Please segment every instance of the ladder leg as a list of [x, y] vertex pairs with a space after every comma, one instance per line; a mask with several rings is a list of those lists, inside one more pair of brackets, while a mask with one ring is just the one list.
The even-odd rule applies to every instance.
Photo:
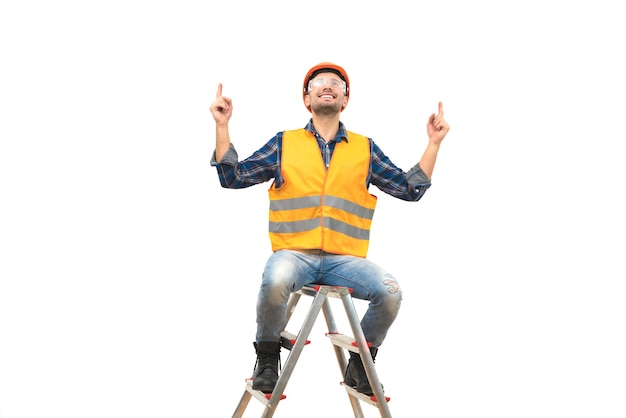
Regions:
[[378, 408], [383, 418], [391, 418], [391, 414], [382, 388], [375, 369], [374, 363], [357, 314], [351, 295], [348, 293], [343, 294], [341, 298], [349, 320], [355, 339], [357, 343], [363, 364], [374, 395], [376, 397]]
[[[338, 334], [338, 329], [331, 308], [329, 300], [326, 299], [322, 308], [328, 329], [329, 333], [334, 334]], [[346, 357], [342, 348], [333, 344], [334, 351], [339, 365], [341, 375], [345, 380], [345, 373], [347, 366], [347, 362]], [[364, 418], [363, 412], [359, 400], [349, 393], [347, 393], [350, 402], [354, 413], [355, 418]]]
[[287, 306], [287, 313], [286, 320], [287, 318], [287, 324], [288, 322], [295, 310], [297, 304], [300, 299], [301, 295], [300, 293], [292, 293], [289, 298]]
[[[340, 333], [339, 332], [331, 309], [329, 300], [327, 299], [324, 304], [322, 308], [326, 322], [329, 333], [334, 334]], [[343, 375], [347, 366], [347, 361], [342, 349], [335, 345], [333, 345], [337, 358], [338, 362], [342, 375]]]
[[232, 417], [233, 418], [241, 418], [251, 398], [251, 395], [246, 389]]
[[261, 418], [270, 418], [272, 417], [286, 387], [288, 381], [293, 371], [317, 317], [324, 303], [327, 299], [326, 292], [318, 292], [314, 299], [312, 304], [306, 316], [305, 320], [287, 359], [263, 414]]

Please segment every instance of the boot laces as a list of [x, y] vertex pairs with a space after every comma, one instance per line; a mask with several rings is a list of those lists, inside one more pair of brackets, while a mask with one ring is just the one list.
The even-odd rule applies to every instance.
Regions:
[[280, 359], [280, 355], [276, 354], [259, 353], [256, 360], [254, 369], [260, 373], [266, 369], [270, 369], [277, 373], [282, 370], [282, 363]]

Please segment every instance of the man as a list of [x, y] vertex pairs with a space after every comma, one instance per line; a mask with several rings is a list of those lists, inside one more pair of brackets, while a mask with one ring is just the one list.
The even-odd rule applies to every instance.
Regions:
[[[305, 76], [303, 86], [303, 102], [313, 116], [303, 129], [280, 132], [247, 159], [240, 161], [229, 136], [228, 124], [232, 114], [232, 99], [222, 96], [222, 83], [218, 87], [217, 96], [210, 108], [216, 124], [216, 148], [210, 164], [217, 168], [221, 185], [226, 188], [243, 188], [273, 180], [270, 190], [269, 235], [273, 252], [264, 269], [257, 303], [256, 364], [253, 379], [253, 388], [268, 393], [272, 392], [277, 381], [280, 356], [280, 333], [286, 328], [287, 302], [291, 293], [306, 285], [313, 284], [348, 287], [353, 289], [352, 297], [369, 301], [368, 308], [361, 321], [364, 334], [375, 357], [399, 311], [402, 293], [396, 279], [389, 273], [366, 258], [371, 223], [377, 200], [367, 189], [373, 185], [392, 196], [407, 201], [419, 201], [429, 187], [440, 145], [449, 130], [440, 101], [437, 115], [433, 113], [427, 120], [428, 144], [419, 162], [406, 173], [395, 166], [372, 139], [347, 131], [339, 117], [349, 102], [350, 84], [346, 70], [332, 63], [325, 62], [312, 67]], [[371, 397], [373, 393], [359, 355], [351, 352], [344, 383]]]

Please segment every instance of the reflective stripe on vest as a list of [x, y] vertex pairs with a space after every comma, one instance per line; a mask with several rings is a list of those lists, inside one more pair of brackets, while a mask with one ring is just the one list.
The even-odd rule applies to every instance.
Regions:
[[281, 166], [284, 182], [280, 189], [271, 187], [269, 191], [270, 205], [269, 233], [273, 251], [284, 249], [321, 249], [327, 252], [365, 257], [369, 244], [369, 235], [377, 198], [366, 189], [366, 180], [369, 173], [370, 157], [369, 141], [366, 137], [348, 132], [348, 141], [337, 143], [328, 169], [326, 169], [315, 138], [311, 132], [301, 129], [294, 131], [286, 131], [283, 136], [283, 151], [281, 157]]

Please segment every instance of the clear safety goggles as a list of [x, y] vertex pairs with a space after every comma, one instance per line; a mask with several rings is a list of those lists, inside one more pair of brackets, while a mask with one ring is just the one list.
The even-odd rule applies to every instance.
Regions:
[[313, 88], [320, 88], [325, 86], [328, 84], [333, 88], [341, 89], [345, 94], [346, 90], [346, 83], [342, 80], [336, 78], [324, 77], [317, 77], [309, 81], [308, 86], [308, 92]]

